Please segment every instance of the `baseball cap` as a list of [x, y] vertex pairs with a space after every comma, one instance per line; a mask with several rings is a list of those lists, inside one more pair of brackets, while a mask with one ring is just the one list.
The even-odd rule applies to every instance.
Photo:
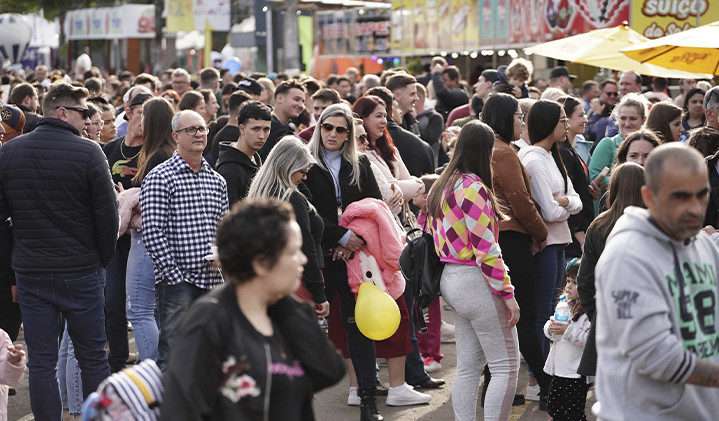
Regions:
[[563, 66], [558, 66], [551, 69], [549, 78], [550, 77], [551, 79], [558, 78], [563, 76], [567, 76], [569, 79], [574, 80], [576, 77], [576, 75], [571, 75], [567, 67]]
[[486, 69], [488, 70], [484, 70], [481, 74], [481, 76], [483, 76], [485, 80], [493, 83], [497, 81], [499, 78], [498, 71], [494, 69]]
[[6, 131], [15, 131], [21, 134], [25, 124], [25, 117], [22, 111], [18, 108], [14, 106], [10, 105], [3, 105], [0, 109], [0, 117], [3, 125]]
[[262, 88], [260, 84], [256, 80], [249, 78], [242, 78], [237, 84], [240, 90], [242, 90], [252, 95], [258, 96], [262, 94]]
[[[147, 101], [149, 99], [153, 97], [153, 95], [145, 93], [139, 93], [133, 97], [128, 106], [128, 108], [132, 108], [133, 106], [140, 105]], [[128, 120], [127, 115], [126, 113], [124, 116], [124, 120]]]

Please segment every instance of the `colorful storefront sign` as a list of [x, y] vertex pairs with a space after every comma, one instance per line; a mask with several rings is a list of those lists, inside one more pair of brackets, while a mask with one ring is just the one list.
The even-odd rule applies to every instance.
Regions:
[[[632, 17], [631, 24], [632, 28], [646, 37], [653, 39], [668, 35], [719, 20], [719, 2], [706, 0], [634, 0], [632, 4]], [[699, 14], [699, 21], [696, 19]]]
[[80, 9], [68, 12], [65, 19], [64, 29], [68, 40], [99, 39], [151, 38], [155, 38], [155, 5], [143, 5], [130, 4], [111, 8], [102, 8]]
[[316, 12], [317, 27], [318, 33], [316, 37], [320, 56], [374, 55], [382, 55], [389, 52], [391, 40], [390, 36], [392, 32], [390, 11], [385, 9], [360, 9], [353, 10], [325, 11]]

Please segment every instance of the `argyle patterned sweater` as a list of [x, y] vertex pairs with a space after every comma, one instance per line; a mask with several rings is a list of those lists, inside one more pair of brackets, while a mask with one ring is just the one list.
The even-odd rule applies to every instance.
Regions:
[[490, 287], [495, 294], [505, 299], [513, 298], [514, 288], [511, 284], [508, 269], [503, 261], [498, 241], [498, 222], [489, 191], [478, 175], [471, 173], [463, 173], [453, 186], [446, 186], [442, 199], [440, 217], [429, 216], [429, 223], [434, 240], [436, 251], [442, 262], [447, 262], [479, 266]]

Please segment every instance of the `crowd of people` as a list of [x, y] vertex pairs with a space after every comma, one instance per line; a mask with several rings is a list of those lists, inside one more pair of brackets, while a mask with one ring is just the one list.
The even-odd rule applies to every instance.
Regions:
[[[313, 419], [312, 395], [349, 377], [347, 405], [359, 407], [361, 420], [381, 421], [378, 395], [390, 406], [426, 405], [446, 380], [431, 376], [442, 369], [441, 337], [456, 337], [457, 367], [451, 387], [455, 420], [474, 420], [479, 400], [486, 420], [508, 419], [512, 406], [534, 400], [556, 420], [584, 420], [588, 389], [596, 385], [598, 417], [603, 420], [709, 418], [719, 410], [714, 387], [719, 386], [717, 279], [719, 252], [719, 89], [711, 81], [679, 80], [679, 95], [672, 100], [667, 80], [624, 71], [617, 78], [579, 84], [564, 65], [550, 69], [548, 80], [535, 77], [532, 62], [520, 58], [470, 77], [437, 56], [417, 76], [400, 67], [362, 76], [356, 67], [321, 81], [306, 75], [246, 73], [205, 68], [194, 77], [181, 67], [154, 74], [103, 74], [98, 68], [8, 73], [1, 76], [11, 90], [0, 111], [0, 420], [6, 419], [7, 398], [27, 366], [32, 412], [37, 420], [92, 419], [90, 413], [131, 420], [141, 408], [153, 419]], [[416, 286], [407, 285], [397, 264], [406, 233], [418, 227], [429, 234], [443, 268], [437, 291], [454, 317], [454, 326], [443, 320], [439, 295], [426, 309], [417, 304]], [[391, 296], [400, 313], [399, 328], [388, 338], [378, 342], [364, 335], [355, 320], [356, 297], [361, 282], [370, 280]], [[145, 367], [127, 373], [128, 365], [149, 360], [163, 373], [153, 380]], [[527, 390], [517, 390], [521, 354], [529, 368]], [[121, 380], [143, 391], [134, 400], [121, 393]], [[387, 363], [389, 385], [378, 380], [378, 358]], [[133, 331], [138, 354], [129, 353], [128, 324]], [[21, 327], [28, 354], [16, 341]], [[415, 325], [423, 317], [427, 329]]]

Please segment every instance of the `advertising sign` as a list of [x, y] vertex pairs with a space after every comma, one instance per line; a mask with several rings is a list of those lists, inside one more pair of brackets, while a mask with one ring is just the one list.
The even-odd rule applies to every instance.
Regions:
[[167, 32], [172, 33], [184, 31], [191, 31], [195, 29], [193, 9], [193, 0], [166, 0], [165, 4], [166, 18], [166, 28]]
[[354, 17], [355, 19], [353, 27], [354, 45], [354, 53], [359, 55], [368, 54], [380, 54], [389, 52], [390, 42], [390, 15], [389, 11], [383, 10], [364, 10], [361, 15], [357, 9]]
[[631, 24], [632, 28], [646, 37], [652, 39], [697, 27], [697, 15], [699, 15], [699, 24], [702, 25], [719, 20], [719, 2], [706, 0], [634, 0], [632, 4], [632, 17]]
[[319, 33], [317, 37], [318, 41], [320, 55], [349, 55], [352, 51], [353, 43], [351, 39], [352, 29], [352, 11], [329, 11], [327, 12], [317, 12], [318, 29]]
[[404, 13], [405, 11], [405, 0], [392, 0], [391, 5], [391, 23], [390, 46], [392, 51], [397, 52], [405, 48], [404, 43], [410, 41], [403, 38]]
[[139, 5], [131, 4], [109, 8], [98, 8], [73, 10], [67, 13], [65, 21], [65, 32], [68, 40], [88, 39], [155, 38], [155, 9], [153, 5]]

